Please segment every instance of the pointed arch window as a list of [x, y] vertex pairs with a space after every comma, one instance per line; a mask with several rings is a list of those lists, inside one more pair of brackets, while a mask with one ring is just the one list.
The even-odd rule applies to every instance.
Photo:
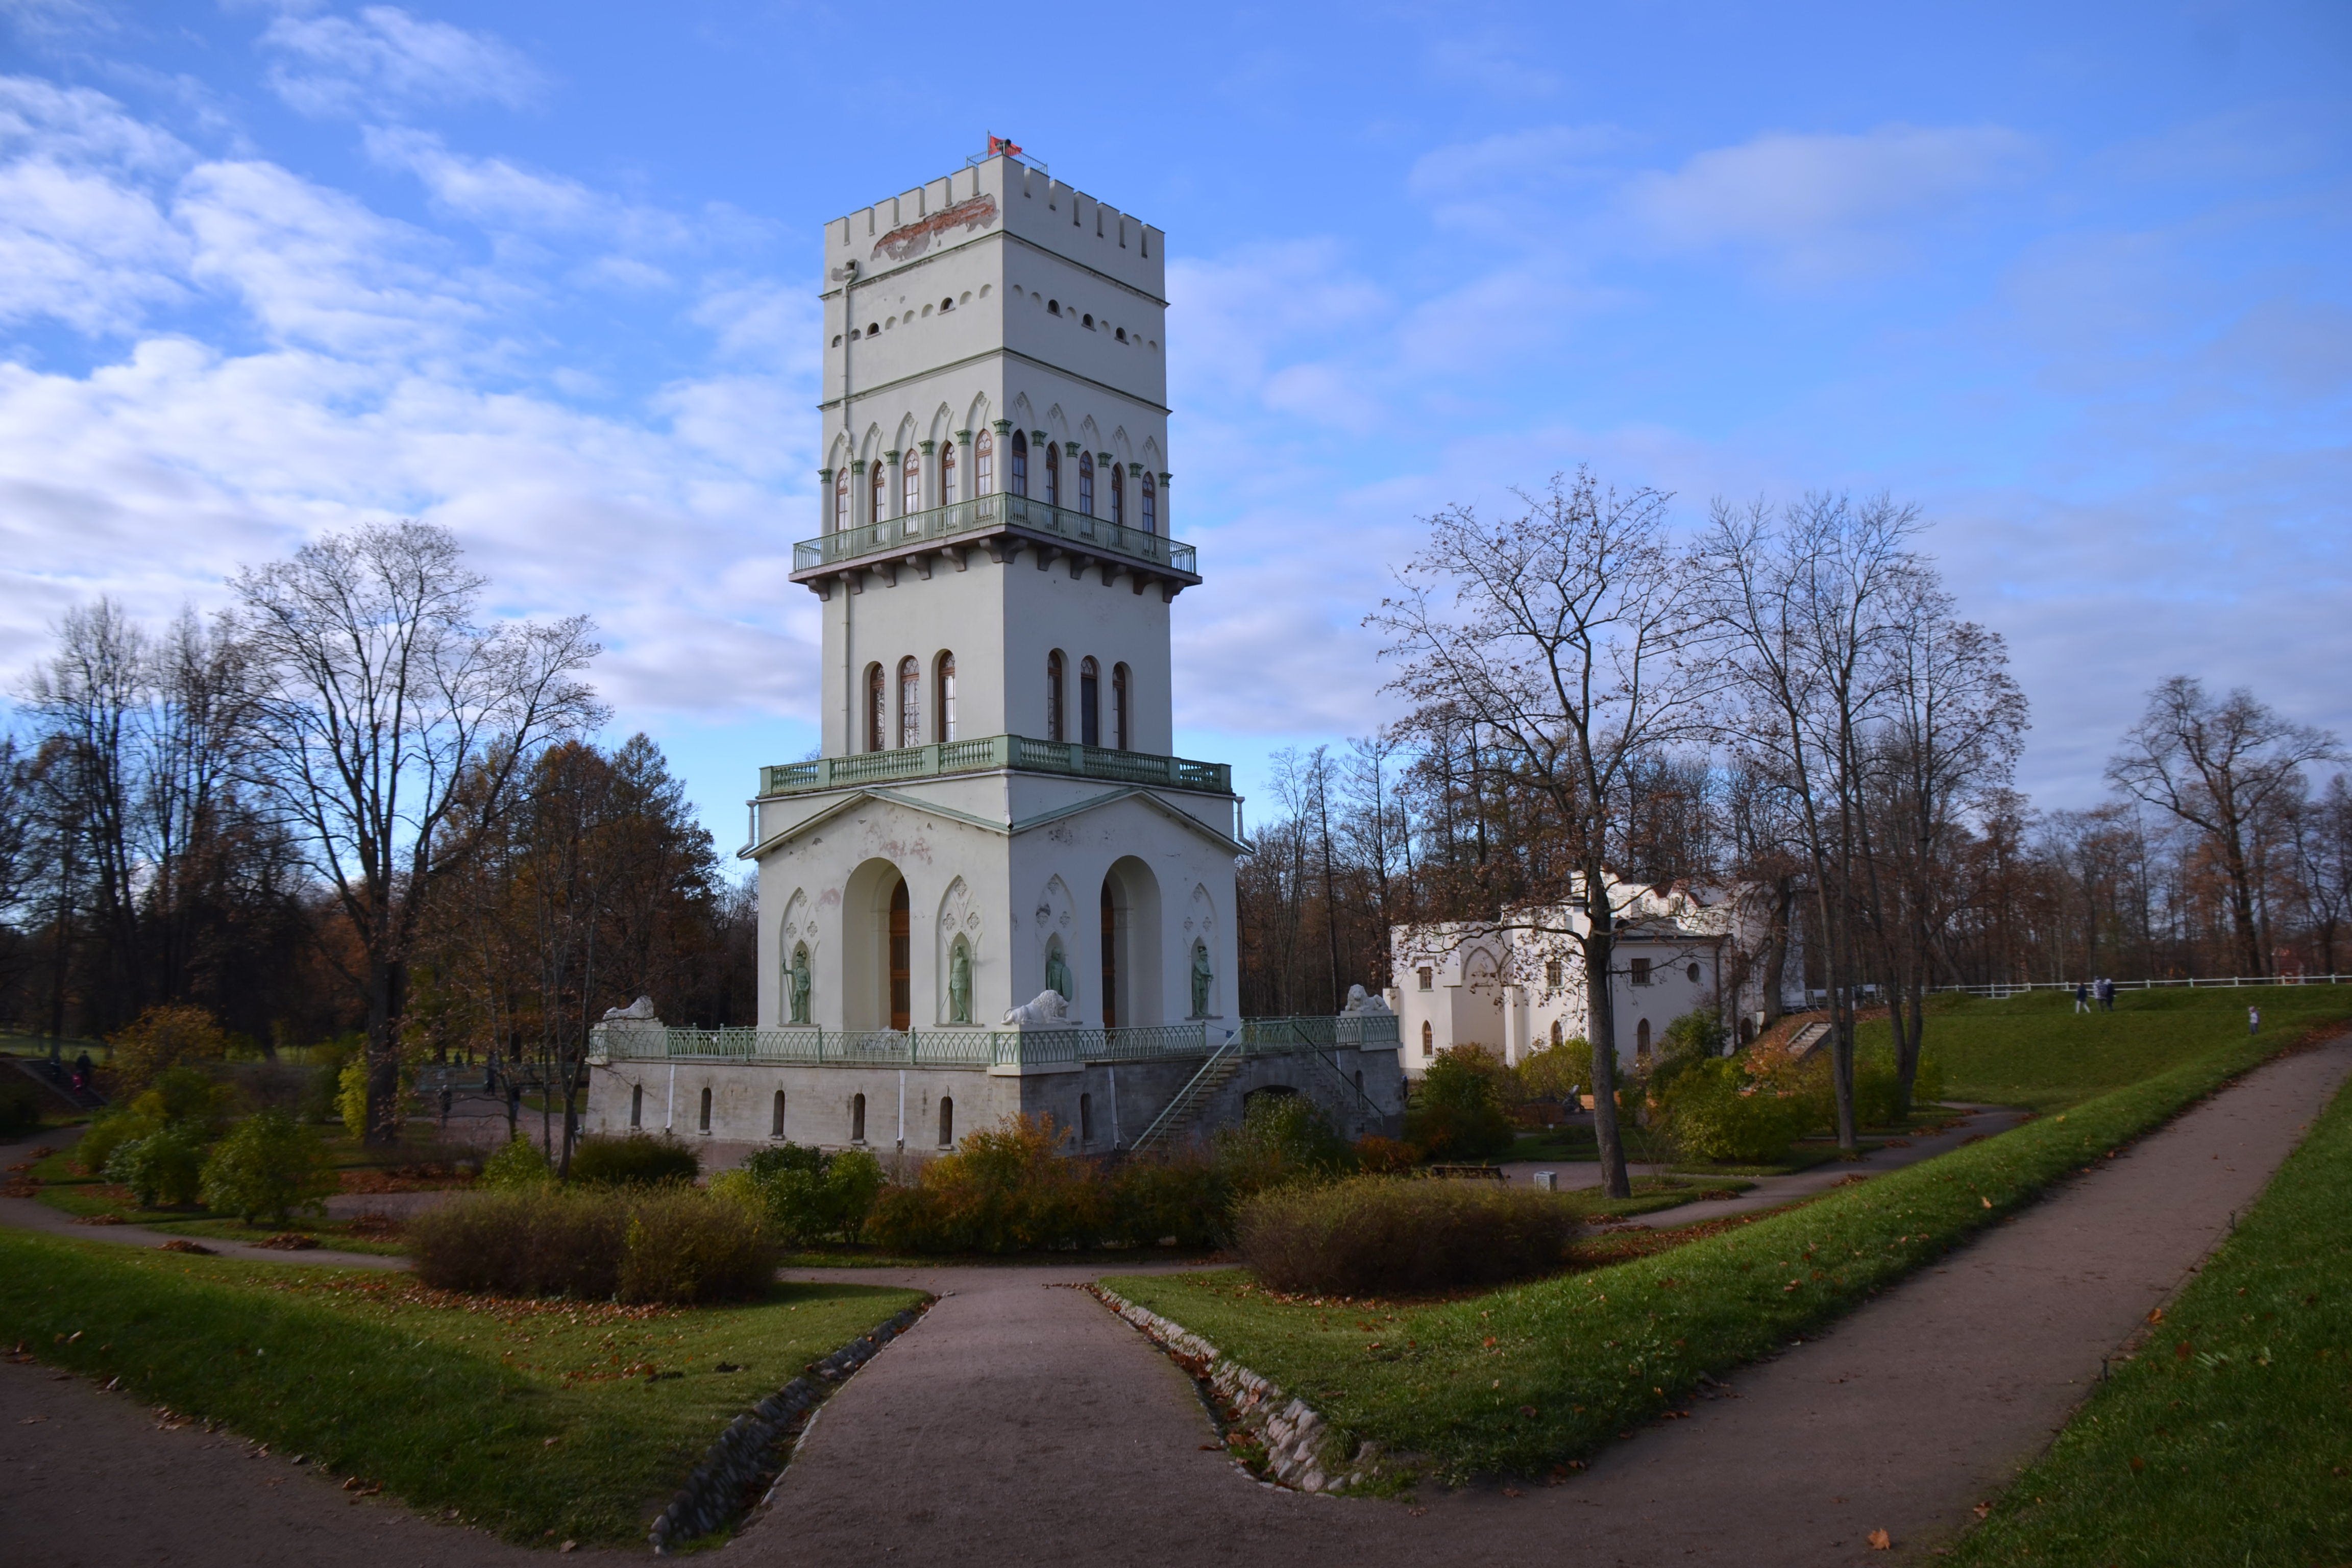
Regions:
[[1095, 514], [1095, 464], [1092, 453], [1081, 453], [1078, 461], [1077, 475], [1078, 510], [1088, 517]]
[[917, 747], [922, 743], [920, 719], [922, 681], [919, 662], [910, 655], [900, 661], [898, 672], [898, 747]]
[[943, 743], [958, 740], [956, 673], [955, 659], [952, 651], [943, 651], [937, 657], [934, 703], [936, 739]]
[[1154, 477], [1149, 470], [1141, 471], [1139, 479], [1139, 526], [1145, 533], [1156, 533], [1157, 515], [1157, 484]]
[[1130, 728], [1130, 700], [1131, 680], [1129, 667], [1122, 662], [1114, 666], [1112, 679], [1113, 746], [1122, 751], [1131, 749]]
[[1122, 465], [1114, 463], [1110, 469], [1108, 482], [1109, 518], [1115, 526], [1124, 526], [1124, 481], [1125, 472]]
[[865, 750], [877, 752], [887, 748], [887, 705], [885, 671], [879, 663], [868, 665], [866, 674], [866, 725]]
[[1050, 442], [1046, 445], [1045, 465], [1045, 494], [1043, 498], [1046, 504], [1057, 507], [1061, 504], [1060, 487], [1060, 452], [1058, 445]]
[[1101, 742], [1099, 714], [1099, 667], [1096, 658], [1090, 656], [1081, 660], [1079, 691], [1081, 742], [1090, 747], [1099, 746]]
[[1055, 649], [1049, 652], [1046, 673], [1046, 740], [1058, 743], [1065, 739], [1064, 711], [1065, 657], [1061, 650]]
[[984, 497], [993, 493], [994, 445], [992, 432], [984, 430], [978, 434], [973, 450], [973, 497]]
[[870, 484], [870, 510], [867, 521], [878, 524], [887, 517], [886, 465], [877, 459], [869, 464]]
[[909, 449], [902, 460], [901, 468], [902, 473], [901, 516], [910, 516], [921, 510], [922, 455], [919, 450]]
[[942, 1148], [951, 1148], [954, 1142], [954, 1106], [952, 1098], [942, 1096], [939, 1108], [938, 1145]]
[[852, 526], [851, 514], [851, 476], [849, 468], [845, 465], [837, 473], [834, 481], [830, 529], [834, 531], [845, 531]]
[[952, 505], [956, 500], [957, 462], [955, 443], [951, 439], [941, 446], [940, 452], [940, 501], [942, 506]]
[[894, 887], [888, 911], [887, 942], [889, 1027], [896, 1032], [908, 1030], [911, 1021], [911, 936], [909, 892], [903, 878]]
[[1025, 435], [1016, 430], [1011, 437], [1010, 470], [1011, 494], [1025, 498], [1029, 494], [1028, 446]]

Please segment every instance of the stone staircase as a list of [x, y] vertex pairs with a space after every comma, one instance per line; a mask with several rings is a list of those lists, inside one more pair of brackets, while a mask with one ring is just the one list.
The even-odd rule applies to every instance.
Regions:
[[61, 1069], [53, 1077], [47, 1058], [30, 1058], [0, 1057], [0, 1073], [20, 1074], [63, 1108], [85, 1111], [102, 1108], [107, 1102], [106, 1098], [92, 1088], [75, 1089], [69, 1071]]
[[1191, 1128], [1209, 1101], [1240, 1072], [1243, 1065], [1242, 1052], [1230, 1041], [1216, 1050], [1129, 1148], [1129, 1153], [1139, 1154], [1177, 1143]]
[[1824, 1020], [1815, 1020], [1805, 1024], [1796, 1031], [1790, 1040], [1788, 1048], [1790, 1059], [1796, 1062], [1805, 1061], [1829, 1041], [1832, 1034], [1832, 1025]]

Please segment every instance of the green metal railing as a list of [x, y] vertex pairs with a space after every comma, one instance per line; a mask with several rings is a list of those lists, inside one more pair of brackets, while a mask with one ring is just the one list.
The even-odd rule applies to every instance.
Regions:
[[1122, 1061], [1204, 1055], [1210, 1050], [1205, 1024], [1174, 1026], [1031, 1031], [961, 1028], [929, 1030], [838, 1031], [815, 1028], [666, 1028], [613, 1032], [600, 1038], [602, 1059], [734, 1061], [770, 1064], [920, 1066], [975, 1068]]
[[1298, 1016], [1243, 1020], [1238, 1039], [1245, 1051], [1279, 1051], [1311, 1047], [1396, 1046], [1401, 1040], [1398, 1016], [1389, 1012], [1328, 1016]]
[[1068, 742], [1045, 742], [1010, 733], [986, 737], [831, 757], [762, 768], [760, 794], [771, 796], [969, 772], [1016, 769], [1225, 795], [1232, 793], [1229, 765]]
[[1146, 563], [1197, 578], [1197, 552], [1191, 544], [1026, 497], [996, 493], [832, 532], [795, 544], [793, 570], [798, 574], [900, 550], [911, 545], [1012, 527], [1112, 557]]

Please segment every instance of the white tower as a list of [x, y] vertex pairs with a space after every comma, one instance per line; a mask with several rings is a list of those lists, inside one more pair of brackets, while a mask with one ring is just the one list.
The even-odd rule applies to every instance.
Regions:
[[1226, 767], [1171, 757], [1170, 605], [1198, 577], [1193, 550], [1170, 537], [1162, 235], [1013, 157], [994, 156], [826, 226], [820, 526], [795, 551], [793, 577], [824, 601], [822, 757], [764, 769], [753, 815], [761, 915], [761, 1029], [816, 1028], [845, 1038], [913, 1033], [950, 1053], [955, 1031], [996, 1029], [1006, 1012], [1052, 988], [1067, 996], [1068, 1026], [1197, 1040], [1234, 1025], [1236, 803]]

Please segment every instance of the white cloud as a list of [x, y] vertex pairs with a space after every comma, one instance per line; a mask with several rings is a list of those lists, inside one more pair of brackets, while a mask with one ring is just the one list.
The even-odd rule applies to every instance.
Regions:
[[1623, 188], [1623, 207], [1656, 247], [1666, 251], [1704, 251], [1727, 247], [1757, 253], [1775, 272], [1793, 280], [1821, 280], [1879, 269], [1907, 252], [1905, 231], [2021, 174], [2033, 158], [2033, 142], [2021, 132], [1996, 126], [1944, 128], [1890, 125], [1860, 134], [1766, 133], [1741, 144], [1699, 153], [1676, 171], [1637, 174]]
[[184, 292], [170, 275], [184, 263], [187, 244], [148, 195], [98, 174], [67, 168], [43, 159], [25, 159], [0, 164], [0, 323], [46, 315], [88, 334], [131, 330], [152, 306], [175, 301]]
[[116, 100], [91, 89], [61, 88], [36, 78], [0, 76], [0, 156], [39, 155], [43, 160], [70, 166], [95, 164], [153, 173], [184, 167], [194, 156], [177, 138], [129, 116]]
[[610, 217], [617, 205], [577, 182], [528, 172], [505, 159], [467, 157], [449, 152], [437, 135], [407, 128], [371, 126], [362, 131], [363, 145], [374, 162], [416, 174], [437, 208], [485, 225], [563, 232], [583, 230]]
[[263, 31], [259, 45], [275, 56], [267, 75], [270, 86], [292, 109], [313, 116], [391, 113], [404, 106], [486, 101], [520, 109], [535, 100], [545, 89], [542, 77], [523, 56], [493, 36], [417, 17], [395, 5], [363, 6], [356, 17], [280, 16]]
[[1171, 380], [1184, 395], [1255, 395], [1265, 385], [1276, 351], [1358, 330], [1389, 311], [1388, 297], [1375, 284], [1346, 268], [1335, 242], [1304, 239], [1242, 249], [1211, 260], [1176, 259], [1168, 268], [1171, 306], [1181, 314], [1184, 331], [1170, 342]]

